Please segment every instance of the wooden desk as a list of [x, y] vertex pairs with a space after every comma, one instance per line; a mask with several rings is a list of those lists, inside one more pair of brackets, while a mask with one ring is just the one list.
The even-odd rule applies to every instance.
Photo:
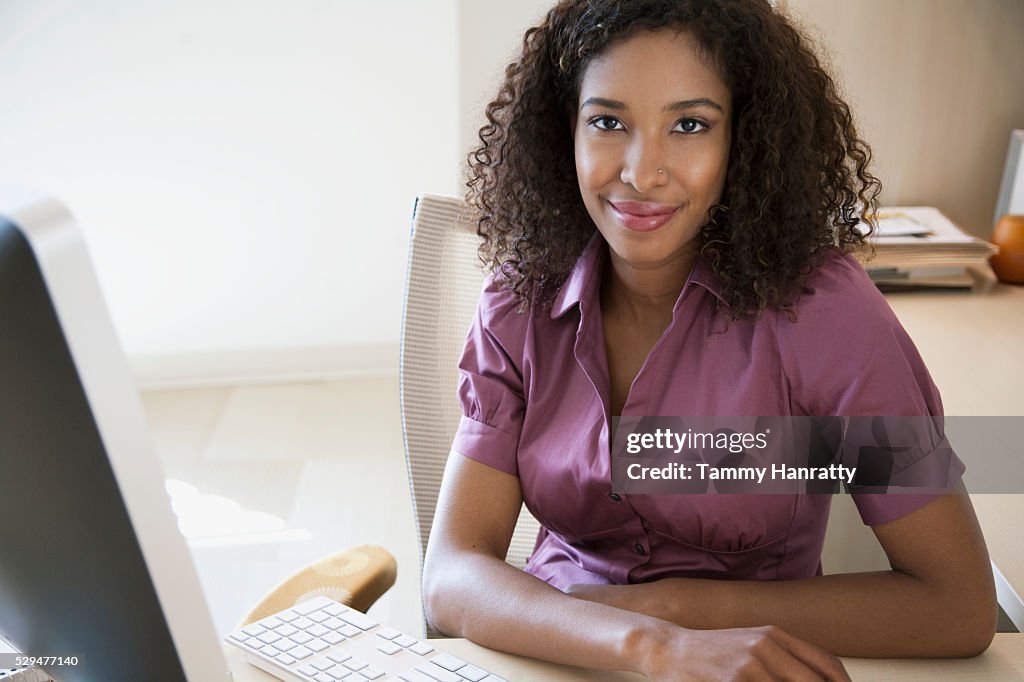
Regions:
[[[997, 285], [990, 294], [923, 292], [888, 295], [887, 300], [916, 344], [942, 396], [946, 415], [971, 416], [1024, 416], [1024, 287]], [[1024, 632], [1024, 494], [972, 494], [972, 500], [985, 536], [992, 562], [995, 567], [1000, 603], [1018, 629]], [[1006, 452], [1003, 456], [1020, 456], [1019, 452]]]
[[[929, 682], [942, 679], [1007, 681], [1024, 679], [1024, 634], [998, 634], [991, 647], [979, 657], [968, 659], [891, 660], [883, 659], [844, 659], [844, 663], [853, 680], [899, 680]], [[595, 671], [548, 663], [489, 650], [462, 639], [430, 640], [436, 648], [480, 666], [512, 682], [567, 682], [583, 680], [614, 682], [633, 682], [646, 679], [639, 675], [617, 672]], [[233, 647], [224, 647], [235, 682], [274, 682], [275, 678], [244, 662], [241, 653]]]

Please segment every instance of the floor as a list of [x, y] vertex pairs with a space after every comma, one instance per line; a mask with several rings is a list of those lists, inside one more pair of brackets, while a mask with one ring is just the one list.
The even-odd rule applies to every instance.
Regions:
[[187, 537], [218, 633], [225, 634], [276, 583], [318, 558], [348, 546], [366, 543], [382, 545], [396, 557], [399, 569], [397, 582], [369, 612], [410, 634], [422, 631], [418, 547], [403, 451], [397, 377], [333, 382], [143, 392], [143, 401], [163, 464], [179, 523]]

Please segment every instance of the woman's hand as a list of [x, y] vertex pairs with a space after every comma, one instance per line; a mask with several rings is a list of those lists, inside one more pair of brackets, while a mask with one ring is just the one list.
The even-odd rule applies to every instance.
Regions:
[[793, 680], [798, 682], [823, 680], [846, 682], [850, 679], [839, 659], [821, 648], [799, 639], [774, 626], [721, 630], [689, 630], [667, 624], [649, 642], [642, 660], [642, 672], [653, 681], [660, 682], [683, 680], [718, 681], [722, 680], [751, 682], [756, 681]]

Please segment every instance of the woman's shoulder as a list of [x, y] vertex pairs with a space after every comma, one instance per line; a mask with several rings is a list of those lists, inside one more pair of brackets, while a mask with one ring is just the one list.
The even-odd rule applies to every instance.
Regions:
[[776, 339], [783, 367], [792, 390], [794, 403], [807, 414], [827, 414], [850, 415], [941, 414], [941, 401], [924, 364], [912, 341], [864, 269], [855, 258], [836, 249], [827, 254], [808, 279], [792, 310], [792, 315], [777, 313]]
[[911, 346], [910, 341], [888, 303], [855, 257], [838, 249], [830, 249], [809, 276], [789, 309], [774, 312], [774, 334], [784, 361], [806, 363], [811, 355], [827, 363], [829, 358], [835, 360], [868, 362], [882, 346]]
[[780, 323], [797, 326], [803, 324], [846, 326], [854, 325], [860, 328], [870, 324], [891, 325], [896, 319], [884, 297], [871, 280], [864, 268], [854, 256], [837, 248], [828, 250], [803, 284], [802, 289], [793, 302], [789, 313], [780, 315]]
[[477, 331], [485, 333], [514, 356], [521, 352], [523, 343], [533, 316], [529, 308], [524, 306], [520, 298], [513, 289], [507, 278], [491, 272], [485, 279], [478, 300], [474, 327]]

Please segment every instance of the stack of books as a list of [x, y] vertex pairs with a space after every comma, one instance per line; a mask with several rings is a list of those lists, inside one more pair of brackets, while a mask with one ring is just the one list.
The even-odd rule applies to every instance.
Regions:
[[877, 230], [871, 237], [875, 255], [866, 257], [863, 265], [877, 286], [884, 292], [926, 289], [954, 289], [987, 291], [997, 280], [987, 260], [999, 250], [997, 246], [966, 233], [934, 207], [894, 207], [882, 209], [876, 214]]

